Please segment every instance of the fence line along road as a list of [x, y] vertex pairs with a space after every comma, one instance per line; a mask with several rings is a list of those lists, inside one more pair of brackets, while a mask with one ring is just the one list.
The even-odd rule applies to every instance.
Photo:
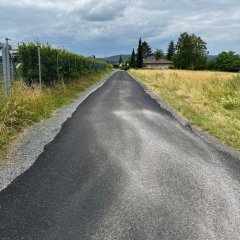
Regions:
[[16, 74], [16, 68], [12, 57], [10, 51], [11, 46], [9, 44], [9, 40], [11, 40], [7, 38], [6, 37], [4, 45], [3, 43], [0, 43], [0, 49], [2, 52], [2, 69], [0, 69], [1, 73], [3, 73], [3, 79], [4, 87], [4, 91], [7, 96], [9, 96], [11, 92], [11, 89], [12, 83], [14, 79], [14, 71]]

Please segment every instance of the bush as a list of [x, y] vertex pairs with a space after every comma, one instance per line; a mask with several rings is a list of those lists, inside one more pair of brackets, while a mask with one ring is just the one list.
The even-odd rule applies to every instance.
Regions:
[[207, 66], [209, 70], [214, 70], [230, 72], [239, 72], [240, 70], [240, 56], [235, 53], [235, 52], [230, 51], [228, 52], [222, 52], [213, 60], [208, 63], [208, 66]]

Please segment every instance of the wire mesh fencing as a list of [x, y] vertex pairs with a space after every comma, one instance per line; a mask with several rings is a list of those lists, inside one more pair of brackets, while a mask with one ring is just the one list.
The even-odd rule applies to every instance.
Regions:
[[29, 85], [36, 84], [42, 84], [46, 85], [53, 84], [59, 81], [68, 81], [94, 73], [103, 71], [112, 67], [109, 64], [99, 61], [94, 58], [86, 57], [66, 51], [65, 49], [55, 49], [50, 44], [32, 43], [22, 43], [18, 44], [17, 49], [13, 50], [12, 46], [8, 44], [8, 39], [6, 39], [5, 43], [0, 45], [1, 56], [0, 77], [1, 89], [4, 89], [6, 95], [10, 95], [13, 82], [19, 77]]

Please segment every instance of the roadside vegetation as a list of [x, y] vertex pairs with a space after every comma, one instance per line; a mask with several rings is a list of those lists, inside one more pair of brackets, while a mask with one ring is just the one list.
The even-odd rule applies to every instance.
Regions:
[[89, 75], [80, 77], [78, 80], [74, 80], [66, 83], [62, 82], [49, 86], [44, 86], [40, 87], [38, 84], [28, 85], [23, 80], [14, 82], [11, 97], [6, 98], [2, 91], [0, 91], [0, 161], [4, 160], [6, 147], [13, 141], [19, 132], [30, 124], [43, 120], [44, 118], [48, 118], [59, 108], [75, 99], [79, 93], [83, 91], [103, 77], [112, 70], [108, 69], [100, 73], [93, 73]]
[[211, 134], [227, 144], [235, 148], [240, 152], [240, 74], [235, 73], [200, 71], [174, 70], [152, 70], [142, 69], [140, 70], [132, 69], [128, 72], [137, 79], [162, 99], [166, 101], [169, 105], [189, 120], [192, 124], [197, 126]]
[[[54, 49], [50, 44], [30, 43], [21, 43], [18, 47], [18, 54], [15, 61], [21, 65], [18, 69], [18, 78], [20, 79], [13, 82], [10, 96], [4, 95], [2, 78], [0, 75], [0, 161], [4, 160], [6, 151], [9, 145], [21, 130], [35, 122], [38, 122], [45, 118], [49, 117], [60, 107], [70, 102], [82, 91], [99, 80], [105, 75], [111, 71], [112, 66], [104, 62], [96, 60], [94, 56], [89, 58], [69, 52], [63, 49]], [[39, 79], [38, 50], [40, 48], [41, 56], [41, 74], [42, 78], [41, 85]]]

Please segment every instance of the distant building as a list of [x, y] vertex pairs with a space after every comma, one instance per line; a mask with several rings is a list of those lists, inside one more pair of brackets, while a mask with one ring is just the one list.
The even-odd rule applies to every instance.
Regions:
[[162, 59], [156, 60], [155, 57], [150, 57], [148, 58], [143, 60], [143, 66], [146, 68], [153, 68], [162, 69], [166, 69], [173, 66], [174, 64], [173, 62], [165, 59]]

